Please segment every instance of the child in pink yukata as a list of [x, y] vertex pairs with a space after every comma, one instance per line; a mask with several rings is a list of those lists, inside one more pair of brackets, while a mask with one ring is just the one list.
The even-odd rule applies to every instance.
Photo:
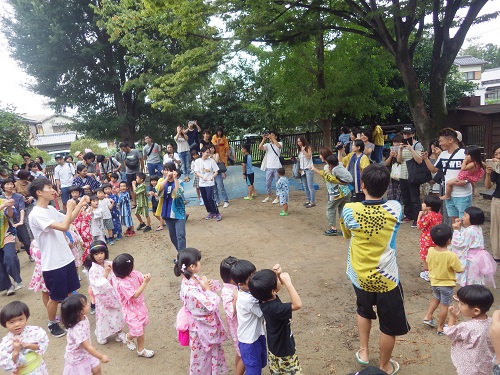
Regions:
[[[489, 335], [489, 331], [492, 319], [486, 314], [494, 302], [494, 298], [491, 292], [485, 287], [481, 285], [467, 285], [458, 290], [457, 294], [459, 302], [457, 310], [453, 305], [449, 309], [450, 317], [448, 322], [448, 326], [444, 328], [444, 332], [452, 341], [451, 358], [458, 375], [491, 375], [494, 355], [494, 349]], [[460, 314], [471, 319], [455, 325]]]
[[137, 355], [141, 357], [150, 358], [154, 356], [154, 351], [146, 349], [144, 344], [145, 340], [144, 328], [149, 322], [148, 310], [145, 303], [143, 291], [151, 279], [151, 274], [145, 274], [145, 275], [134, 269], [134, 258], [129, 254], [124, 253], [119, 255], [113, 260], [112, 269], [115, 276], [113, 279], [113, 285], [118, 295], [121, 304], [125, 322], [129, 327], [129, 332], [125, 337], [128, 348], [132, 350], [135, 344], [132, 340], [137, 339]]
[[182, 275], [182, 282], [180, 296], [187, 311], [192, 314], [193, 321], [189, 330], [189, 341], [191, 350], [190, 363], [190, 375], [199, 374], [214, 375], [225, 374], [227, 370], [222, 343], [228, 338], [219, 313], [219, 307], [220, 297], [214, 292], [220, 289], [220, 284], [213, 280], [208, 280], [205, 276], [201, 277], [197, 275], [201, 268], [201, 253], [197, 249], [187, 248], [178, 252], [178, 260], [174, 267], [174, 274], [178, 277]]
[[[96, 241], [92, 243], [89, 256], [92, 263], [89, 273], [89, 280], [91, 289], [95, 299], [95, 309], [96, 325], [95, 334], [98, 343], [102, 345], [107, 344], [107, 338], [112, 335], [116, 335], [115, 341], [126, 343], [126, 339], [125, 335], [122, 331], [124, 323], [122, 309], [118, 296], [112, 285], [112, 262], [108, 260], [109, 252], [105, 241]], [[136, 350], [135, 344], [129, 349]]]
[[235, 375], [243, 375], [245, 371], [245, 367], [242, 361], [238, 345], [238, 335], [237, 337], [238, 321], [236, 311], [236, 303], [238, 292], [238, 287], [232, 279], [230, 274], [231, 268], [238, 260], [238, 259], [231, 256], [222, 260], [220, 267], [220, 274], [224, 284], [221, 293], [221, 297], [226, 317], [226, 322], [228, 330], [232, 339], [236, 354], [235, 359]]
[[33, 272], [32, 278], [29, 285], [29, 289], [35, 292], [42, 291], [42, 301], [45, 307], [46, 307], [49, 300], [49, 291], [46, 286], [43, 278], [41, 260], [41, 254], [40, 249], [36, 240], [35, 239], [31, 241], [30, 250], [30, 254], [35, 262], [35, 266]]
[[42, 355], [47, 351], [49, 339], [46, 333], [41, 327], [35, 326], [27, 326], [27, 320], [30, 315], [29, 308], [25, 303], [18, 301], [13, 301], [3, 307], [0, 313], [0, 324], [10, 332], [2, 339], [0, 346], [0, 369], [13, 374], [34, 375], [48, 375], [49, 373], [43, 360]]
[[91, 341], [90, 323], [86, 315], [90, 312], [90, 305], [84, 295], [80, 294], [74, 294], [64, 299], [61, 305], [61, 315], [62, 321], [67, 329], [67, 341], [65, 357], [65, 363], [63, 375], [101, 375], [101, 363], [105, 363], [109, 362], [109, 356], [102, 354], [93, 347]]

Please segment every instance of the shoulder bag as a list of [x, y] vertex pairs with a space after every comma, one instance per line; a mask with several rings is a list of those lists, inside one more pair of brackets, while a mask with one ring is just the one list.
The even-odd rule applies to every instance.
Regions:
[[270, 146], [273, 151], [277, 157], [278, 157], [282, 167], [284, 166], [284, 159], [280, 154], [279, 156], [274, 148], [272, 143], [270, 143]]
[[[416, 162], [414, 158], [413, 158], [407, 161], [406, 162], [408, 173], [408, 182], [413, 185], [420, 185], [429, 181], [432, 180], [432, 174], [423, 160], [420, 164]], [[413, 147], [415, 151], [416, 145], [421, 142], [417, 142]]]
[[300, 170], [300, 161], [298, 157], [296, 158], [295, 159], [294, 164], [292, 170], [292, 174], [293, 178], [297, 178], [297, 179], [301, 177]]
[[457, 148], [451, 155], [448, 160], [448, 162], [444, 168], [445, 169], [441, 169], [441, 167], [436, 173], [432, 180], [436, 183], [438, 184], [442, 184], [444, 182], [446, 173], [448, 168], [449, 163], [453, 157], [461, 148]]

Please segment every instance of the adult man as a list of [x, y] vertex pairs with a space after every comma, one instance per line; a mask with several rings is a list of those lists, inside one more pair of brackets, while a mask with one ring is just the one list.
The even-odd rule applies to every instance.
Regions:
[[[20, 276], [20, 264], [15, 249], [15, 230], [9, 220], [9, 219], [14, 217], [14, 210], [13, 208], [15, 203], [13, 199], [8, 199], [0, 198], [0, 252], [2, 256], [0, 258], [0, 291], [5, 291], [8, 296], [14, 294], [17, 289], [22, 288], [22, 280]], [[14, 281], [14, 285], [11, 281], [10, 276]]]
[[49, 320], [48, 329], [53, 336], [61, 338], [65, 333], [56, 320], [56, 315], [58, 303], [65, 299], [72, 292], [80, 288], [80, 284], [76, 270], [74, 257], [66, 239], [65, 233], [82, 208], [89, 203], [89, 196], [83, 196], [78, 204], [73, 200], [67, 201], [67, 212], [65, 216], [49, 205], [54, 193], [51, 181], [41, 177], [31, 182], [28, 193], [36, 199], [36, 204], [29, 216], [29, 223], [35, 239], [40, 247], [42, 272], [45, 283], [49, 291], [49, 300], [46, 306]]
[[54, 170], [54, 177], [56, 185], [56, 189], [57, 193], [61, 198], [63, 205], [63, 210], [66, 211], [66, 204], [69, 199], [70, 195], [69, 190], [73, 183], [75, 172], [76, 174], [75, 167], [70, 163], [66, 162], [61, 154], [56, 154], [55, 159], [58, 164]]
[[143, 148], [143, 159], [145, 159], [148, 170], [149, 175], [152, 176], [155, 174], [159, 177], [162, 177], [162, 172], [161, 147], [159, 144], [152, 142], [152, 138], [147, 134], [144, 139], [146, 144]]
[[[273, 178], [276, 184], [279, 178], [277, 170], [282, 167], [279, 157], [281, 154], [282, 144], [279, 140], [279, 134], [273, 131], [263, 133], [263, 138], [259, 145], [259, 150], [265, 151], [266, 153], [264, 157], [266, 159], [265, 168], [263, 169], [266, 173], [266, 183], [267, 197], [261, 202], [265, 203], [271, 201], [271, 188]], [[279, 199], [276, 195], [276, 198], [271, 202], [274, 204], [279, 204]], [[267, 139], [270, 143], [265, 143]]]
[[96, 158], [97, 165], [99, 166], [101, 178], [101, 181], [108, 182], [110, 173], [119, 173], [121, 165], [114, 157], [110, 156], [101, 155], [97, 155]]
[[138, 150], [130, 148], [127, 142], [120, 142], [119, 146], [123, 154], [123, 158], [126, 166], [126, 179], [127, 185], [131, 192], [131, 196], [134, 203], [135, 203], [135, 193], [131, 187], [132, 185], [132, 181], [136, 181], [136, 174], [141, 171], [141, 162], [142, 162], [140, 154]]
[[21, 155], [25, 163], [21, 164], [20, 169], [30, 170], [29, 169], [29, 165], [31, 162], [31, 158], [30, 154], [26, 153], [25, 153]]
[[[394, 200], [387, 201], [383, 198], [390, 181], [390, 172], [384, 164], [372, 164], [365, 168], [361, 176], [361, 187], [365, 197], [364, 202], [346, 203], [342, 213], [340, 224], [345, 238], [350, 238], [349, 249], [346, 274], [352, 283], [356, 294], [357, 314], [357, 322], [360, 344], [360, 348], [356, 353], [357, 362], [364, 365], [369, 365], [368, 347], [372, 320], [376, 319], [378, 314], [380, 328], [379, 351], [379, 367], [390, 375], [399, 371], [400, 365], [390, 358], [395, 344], [395, 336], [403, 335], [411, 330], [406, 318], [403, 297], [403, 290], [400, 282], [395, 248], [397, 232], [399, 228], [402, 212], [401, 204]], [[376, 306], [376, 314], [372, 306]]]
[[15, 184], [13, 179], [9, 178], [1, 181], [1, 186], [3, 190], [2, 198], [14, 200], [14, 204], [15, 214], [12, 221], [12, 227], [16, 229], [16, 234], [19, 239], [23, 244], [25, 250], [31, 262], [35, 261], [30, 254], [31, 239], [29, 235], [27, 227], [24, 223], [25, 215], [25, 201], [24, 196], [20, 194], [15, 192]]
[[83, 164], [86, 165], [87, 169], [87, 175], [93, 177], [97, 178], [97, 170], [95, 160], [95, 155], [94, 153], [89, 151], [84, 154], [83, 159]]
[[[439, 170], [443, 170], [445, 183], [449, 180], [457, 177], [461, 169], [461, 165], [465, 157], [465, 150], [459, 147], [459, 140], [456, 131], [450, 128], [444, 128], [439, 133], [439, 144], [442, 150], [434, 166], [429, 159], [427, 153], [422, 154], [424, 160], [431, 173], [435, 173]], [[469, 183], [463, 186], [454, 186], [451, 194], [451, 198], [445, 201], [447, 213], [453, 223], [457, 217], [461, 218], [465, 209], [472, 205], [472, 185]]]

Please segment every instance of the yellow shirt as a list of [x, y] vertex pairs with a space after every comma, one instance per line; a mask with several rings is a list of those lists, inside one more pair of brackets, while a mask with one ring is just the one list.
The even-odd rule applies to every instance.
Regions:
[[383, 129], [378, 125], [376, 125], [372, 133], [372, 140], [375, 145], [380, 146], [384, 146], [384, 140]]
[[457, 255], [449, 250], [443, 251], [438, 251], [433, 247], [429, 247], [428, 254], [426, 260], [428, 264], [429, 274], [431, 286], [455, 286], [456, 282], [456, 278], [455, 273], [463, 272], [463, 268]]

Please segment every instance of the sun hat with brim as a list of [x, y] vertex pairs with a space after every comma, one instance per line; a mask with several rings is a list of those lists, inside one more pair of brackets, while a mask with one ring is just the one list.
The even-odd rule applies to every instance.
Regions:
[[81, 151], [77, 151], [74, 153], [74, 157], [77, 157], [83, 153]]
[[415, 132], [415, 128], [412, 126], [405, 126], [402, 131], [403, 135], [405, 133], [411, 134], [414, 134]]

